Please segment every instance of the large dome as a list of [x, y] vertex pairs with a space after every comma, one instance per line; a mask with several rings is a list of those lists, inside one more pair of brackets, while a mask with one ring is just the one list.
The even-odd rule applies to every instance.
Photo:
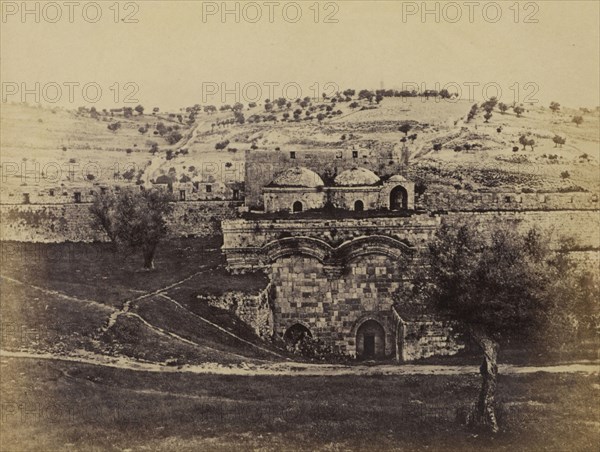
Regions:
[[283, 172], [276, 176], [274, 180], [271, 182], [270, 186], [285, 187], [301, 187], [312, 188], [319, 187], [324, 185], [323, 181], [319, 175], [313, 171], [303, 167], [294, 167], [283, 171]]
[[342, 186], [368, 186], [377, 184], [380, 182], [380, 178], [376, 174], [369, 170], [364, 168], [353, 168], [348, 170], [344, 171], [337, 176], [334, 181], [335, 185]]

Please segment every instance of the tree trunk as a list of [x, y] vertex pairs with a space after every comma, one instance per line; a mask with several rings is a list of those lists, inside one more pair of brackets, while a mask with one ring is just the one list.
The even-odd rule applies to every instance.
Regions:
[[480, 372], [482, 376], [482, 385], [478, 401], [471, 419], [473, 425], [475, 426], [495, 433], [499, 430], [495, 413], [495, 398], [497, 383], [498, 368], [497, 365], [497, 357], [499, 348], [499, 344], [488, 336], [486, 333], [479, 331], [472, 331], [473, 338], [481, 348], [484, 355], [484, 359], [480, 368]]
[[156, 248], [156, 244], [144, 244], [143, 247], [144, 266], [143, 265], [144, 270], [150, 270], [154, 269], [154, 256]]

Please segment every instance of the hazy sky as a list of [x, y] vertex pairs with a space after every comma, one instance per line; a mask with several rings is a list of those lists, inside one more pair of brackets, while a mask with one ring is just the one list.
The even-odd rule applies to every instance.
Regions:
[[[298, 84], [303, 97], [334, 88], [399, 88], [408, 83], [424, 84], [428, 90], [453, 82], [460, 86], [463, 99], [469, 94], [468, 83], [496, 83], [502, 90], [501, 99], [512, 102], [516, 94], [519, 100], [558, 101], [565, 105], [599, 105], [600, 1], [552, 1], [516, 2], [426, 2], [429, 10], [439, 9], [439, 19], [433, 12], [422, 18], [423, 2], [340, 1], [336, 2], [226, 2], [229, 9], [240, 13], [221, 17], [222, 2], [176, 1], [119, 2], [119, 23], [115, 23], [115, 1], [98, 2], [99, 9], [89, 2], [78, 2], [69, 21], [69, 6], [61, 2], [26, 2], [31, 11], [39, 7], [39, 18], [34, 12], [22, 17], [20, 2], [2, 2], [1, 67], [4, 100], [21, 101], [22, 82], [33, 91], [38, 81], [41, 101], [58, 99], [58, 104], [77, 106], [86, 104], [81, 87], [88, 82], [87, 99], [98, 98], [97, 107], [114, 107], [116, 92], [120, 93], [117, 104], [123, 105], [124, 97], [136, 87], [140, 90], [130, 97], [149, 107], [173, 108], [198, 103], [221, 103], [221, 86], [234, 91], [236, 81], [241, 88], [224, 99], [229, 103], [252, 100], [260, 86], [263, 100], [269, 95], [268, 83], [280, 83], [272, 88], [275, 96], [295, 97]], [[77, 83], [72, 104], [65, 83]], [[473, 88], [477, 98], [481, 97], [481, 86]], [[26, 100], [35, 102], [34, 94], [28, 94]], [[62, 93], [57, 93], [55, 84], [62, 86]], [[102, 16], [92, 23], [100, 10]], [[96, 96], [96, 86], [103, 90]], [[125, 23], [133, 18], [138, 23]]]

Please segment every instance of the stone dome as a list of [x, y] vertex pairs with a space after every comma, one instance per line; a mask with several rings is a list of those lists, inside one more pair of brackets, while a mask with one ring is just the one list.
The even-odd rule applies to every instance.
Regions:
[[390, 182], [407, 182], [407, 179], [401, 175], [397, 174], [392, 176], [387, 180]]
[[319, 175], [313, 171], [303, 167], [294, 167], [285, 170], [276, 176], [269, 186], [280, 187], [297, 187], [316, 188], [324, 185], [323, 181]]
[[342, 186], [367, 186], [374, 185], [380, 182], [380, 178], [376, 174], [369, 170], [364, 168], [351, 168], [353, 169], [346, 170], [342, 172], [336, 177], [334, 181], [335, 185]]

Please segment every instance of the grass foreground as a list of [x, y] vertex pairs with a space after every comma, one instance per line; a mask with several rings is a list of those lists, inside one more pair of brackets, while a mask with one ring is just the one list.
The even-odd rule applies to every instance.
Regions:
[[1, 450], [115, 450], [416, 450], [514, 450], [581, 451], [595, 450], [600, 437], [597, 407], [599, 386], [598, 375], [536, 373], [525, 375], [499, 376], [499, 415], [502, 431], [493, 437], [471, 433], [465, 425], [466, 413], [477, 394], [480, 382], [478, 375], [362, 376], [310, 377], [306, 376], [229, 376], [151, 373], [61, 362], [3, 358], [1, 363], [2, 383]]

